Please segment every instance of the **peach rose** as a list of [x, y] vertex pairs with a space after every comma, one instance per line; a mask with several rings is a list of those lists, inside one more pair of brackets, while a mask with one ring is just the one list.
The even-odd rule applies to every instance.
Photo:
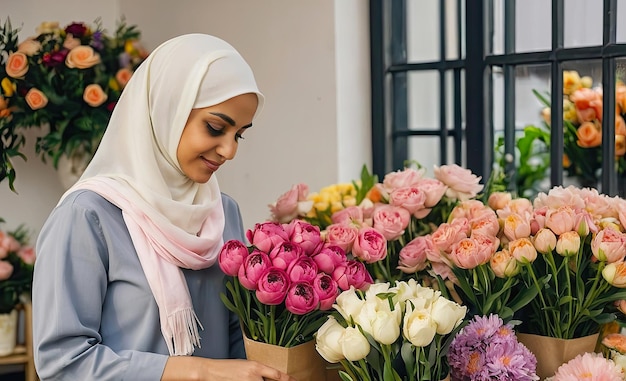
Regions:
[[67, 67], [72, 68], [84, 69], [92, 67], [97, 64], [101, 62], [100, 55], [97, 53], [89, 46], [80, 45], [72, 49], [68, 54], [66, 58], [66, 63]]
[[623, 135], [626, 136], [626, 123], [621, 115], [616, 115], [615, 118], [615, 134], [619, 135]]
[[107, 99], [107, 94], [103, 90], [98, 84], [89, 84], [85, 89], [83, 95], [83, 100], [89, 105], [93, 107], [97, 107], [103, 104]]
[[35, 54], [41, 50], [41, 43], [33, 38], [30, 38], [23, 41], [23, 42], [18, 45], [18, 50], [16, 51], [26, 54], [27, 56], [31, 56]]
[[27, 73], [29, 69], [28, 62], [26, 54], [20, 52], [16, 52], [10, 54], [7, 60], [6, 65], [6, 72], [8, 76], [15, 78], [21, 78]]
[[116, 73], [115, 78], [116, 80], [122, 88], [124, 88], [130, 79], [133, 73], [130, 69], [126, 68], [122, 68]]
[[32, 110], [37, 110], [45, 107], [48, 103], [48, 99], [46, 95], [41, 91], [35, 88], [31, 88], [25, 96], [25, 100]]
[[615, 135], [615, 155], [618, 156], [624, 156], [626, 153], [626, 136], [622, 135]]
[[580, 147], [587, 148], [597, 147], [601, 145], [602, 140], [602, 136], [601, 131], [594, 123], [590, 122], [584, 122], [577, 130], [577, 135], [578, 139], [577, 143]]

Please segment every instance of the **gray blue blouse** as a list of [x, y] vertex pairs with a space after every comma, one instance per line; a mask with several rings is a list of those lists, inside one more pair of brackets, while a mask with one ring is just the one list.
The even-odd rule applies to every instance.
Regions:
[[[86, 190], [79, 190], [69, 195], [53, 211], [43, 227], [36, 245], [37, 258], [33, 286], [33, 327], [35, 364], [40, 380], [127, 380], [131, 381], [160, 380], [168, 355], [166, 343], [161, 333], [158, 308], [144, 274], [122, 216], [121, 210], [94, 192]], [[201, 332], [201, 348], [197, 348], [193, 355], [212, 358], [245, 358], [238, 318], [224, 307], [219, 296], [223, 289], [223, 275], [217, 264], [210, 268], [198, 271], [184, 270], [195, 311], [204, 328]], [[230, 197], [222, 195], [226, 221], [223, 239], [244, 239], [243, 226], [238, 205]]]

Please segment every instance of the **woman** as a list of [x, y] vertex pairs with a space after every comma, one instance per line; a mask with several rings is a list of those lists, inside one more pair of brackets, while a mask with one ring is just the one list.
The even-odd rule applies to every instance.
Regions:
[[79, 181], [65, 193], [43, 227], [37, 242], [38, 259], [35, 270], [33, 293], [35, 362], [41, 380], [294, 380], [277, 370], [252, 361], [225, 359], [245, 357], [238, 320], [228, 312], [220, 301], [223, 276], [215, 261], [224, 240], [245, 238], [238, 207], [233, 200], [221, 194], [214, 174], [225, 161], [235, 157], [239, 140], [263, 106], [263, 95], [259, 92], [251, 69], [234, 48], [218, 38], [201, 34], [190, 34], [171, 39], [155, 49], [130, 79], [113, 113], [106, 132], [94, 157]]

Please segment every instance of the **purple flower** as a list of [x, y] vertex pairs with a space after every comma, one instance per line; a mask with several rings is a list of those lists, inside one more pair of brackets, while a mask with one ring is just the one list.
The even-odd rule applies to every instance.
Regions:
[[527, 381], [540, 380], [536, 373], [536, 358], [524, 345], [518, 342], [511, 325], [505, 323], [496, 315], [487, 316], [475, 316], [457, 335], [453, 340], [448, 351], [448, 360], [452, 378], [456, 380], [469, 381], [498, 380]]

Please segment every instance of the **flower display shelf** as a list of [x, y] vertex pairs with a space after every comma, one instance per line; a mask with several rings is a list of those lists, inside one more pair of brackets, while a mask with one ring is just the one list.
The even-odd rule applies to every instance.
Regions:
[[17, 308], [21, 316], [23, 312], [24, 321], [23, 325], [24, 333], [24, 341], [18, 344], [12, 354], [0, 357], [0, 369], [5, 366], [24, 364], [25, 373], [25, 381], [37, 381], [38, 379], [35, 368], [34, 363], [32, 343], [32, 305], [29, 303], [19, 304]]

